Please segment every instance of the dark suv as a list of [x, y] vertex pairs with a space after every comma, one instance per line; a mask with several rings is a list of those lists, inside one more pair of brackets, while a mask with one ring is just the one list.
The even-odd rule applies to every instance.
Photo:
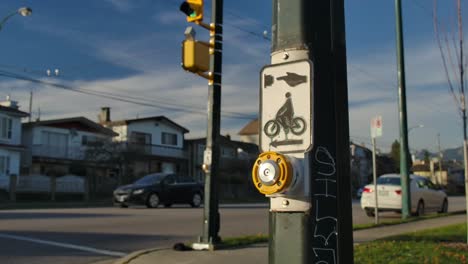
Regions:
[[113, 196], [114, 204], [119, 205], [122, 207], [127, 207], [130, 205], [145, 205], [149, 208], [155, 208], [162, 204], [166, 207], [169, 207], [173, 204], [180, 203], [185, 203], [189, 204], [193, 207], [198, 207], [201, 205], [203, 197], [203, 185], [199, 183], [191, 181], [187, 178], [173, 173], [153, 173], [145, 176], [139, 179], [132, 184], [119, 187], [114, 191]]

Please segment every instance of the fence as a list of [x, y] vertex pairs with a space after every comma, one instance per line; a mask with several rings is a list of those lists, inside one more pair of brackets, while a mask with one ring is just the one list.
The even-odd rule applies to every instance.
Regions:
[[[51, 192], [51, 181], [52, 177], [41, 175], [28, 175], [26, 176], [20, 176], [18, 180], [17, 188], [17, 192]], [[79, 176], [71, 175], [64, 175], [66, 176], [57, 177], [55, 185], [55, 192], [60, 193], [85, 193], [85, 182], [83, 178]]]

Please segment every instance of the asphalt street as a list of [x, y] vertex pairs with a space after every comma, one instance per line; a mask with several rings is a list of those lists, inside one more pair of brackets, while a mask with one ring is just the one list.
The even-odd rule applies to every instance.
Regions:
[[[194, 241], [201, 231], [203, 209], [199, 208], [195, 209], [187, 207], [148, 209], [140, 207], [122, 209], [110, 207], [104, 208], [69, 209], [15, 210], [0, 210], [0, 263], [17, 264], [55, 263], [80, 264], [89, 263], [103, 259], [115, 258], [139, 249], [159, 247], [170, 247], [177, 242]], [[264, 205], [231, 205], [220, 209], [221, 219], [220, 237], [239, 236], [253, 234], [266, 234], [268, 230], [268, 208]], [[353, 224], [373, 223], [373, 219], [366, 216], [360, 208], [358, 201], [353, 201]], [[461, 210], [465, 208], [464, 197], [450, 198], [450, 211]], [[381, 215], [381, 219], [397, 219], [401, 215], [394, 213], [386, 213]]]

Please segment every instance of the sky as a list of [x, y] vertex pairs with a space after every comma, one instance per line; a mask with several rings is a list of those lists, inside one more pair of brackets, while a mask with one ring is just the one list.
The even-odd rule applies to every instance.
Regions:
[[[0, 100], [9, 96], [20, 104], [21, 110], [29, 111], [30, 92], [33, 91], [32, 117], [43, 120], [81, 116], [96, 121], [101, 107], [111, 107], [111, 120], [117, 120], [164, 115], [189, 130], [186, 138], [206, 137], [207, 117], [207, 81], [180, 68], [181, 44], [186, 26], [194, 26], [198, 40], [209, 40], [206, 30], [186, 22], [185, 17], [178, 9], [182, 0], [91, 0], [71, 1], [49, 0], [33, 1], [1, 0], [0, 5], [0, 19], [25, 5], [34, 10], [30, 17], [13, 16], [0, 29]], [[388, 152], [393, 141], [399, 137], [398, 101], [394, 1], [386, 0], [345, 0], [350, 137], [352, 141], [370, 146], [370, 119], [380, 114], [383, 120], [383, 136], [377, 139], [377, 147], [383, 152]], [[411, 151], [423, 149], [438, 150], [437, 137], [439, 133], [442, 149], [462, 146], [462, 122], [454, 100], [449, 92], [439, 49], [434, 33], [432, 16], [433, 0], [402, 0], [408, 113], [409, 143]], [[271, 32], [272, 0], [224, 0], [223, 70], [221, 134], [228, 134], [238, 140], [238, 132], [253, 118], [259, 115], [259, 72], [263, 66], [270, 64], [270, 41], [264, 37], [264, 31]], [[455, 23], [456, 0], [439, 0], [440, 23], [449, 32]], [[211, 1], [206, 1], [205, 22], [210, 20]], [[59, 73], [56, 77], [55, 68]]]

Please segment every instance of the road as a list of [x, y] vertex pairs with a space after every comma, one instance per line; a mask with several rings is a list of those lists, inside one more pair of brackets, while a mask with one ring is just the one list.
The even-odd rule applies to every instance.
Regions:
[[[122, 209], [110, 208], [60, 209], [26, 210], [10, 210], [0, 211], [0, 263], [17, 264], [36, 264], [50, 263], [83, 264], [105, 259], [114, 258], [139, 249], [157, 247], [169, 247], [177, 242], [193, 241], [200, 234], [202, 225], [201, 221], [203, 209], [183, 208], [170, 208], [148, 209], [142, 207]], [[220, 236], [224, 237], [263, 233], [268, 233], [268, 209], [264, 206], [232, 206], [220, 209], [221, 223]], [[353, 201], [353, 224], [373, 223], [373, 219], [366, 216], [360, 208], [358, 201]], [[450, 198], [450, 211], [465, 209], [464, 197]], [[382, 219], [398, 219], [400, 215], [393, 213], [382, 214]]]

